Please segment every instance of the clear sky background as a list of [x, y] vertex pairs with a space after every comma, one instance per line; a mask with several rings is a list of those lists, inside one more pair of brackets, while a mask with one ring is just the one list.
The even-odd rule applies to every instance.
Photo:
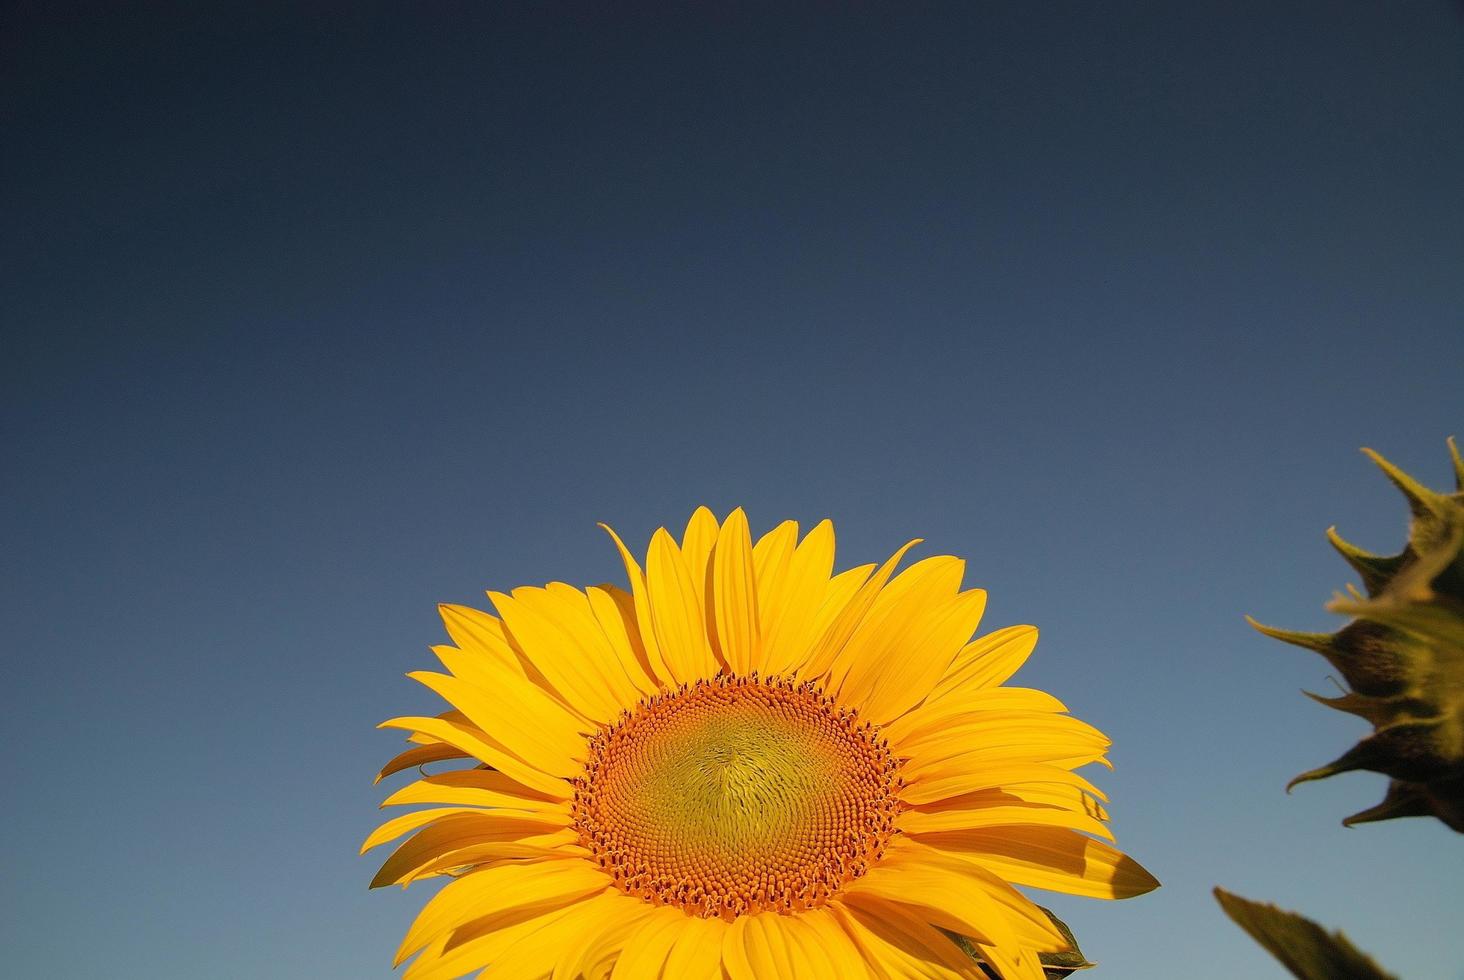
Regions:
[[8, 2], [0, 18], [0, 426], [0, 600], [4, 817], [0, 973], [21, 978], [387, 978], [392, 950], [429, 890], [367, 892], [375, 861], [355, 854], [384, 793], [370, 778], [400, 742], [374, 724], [434, 706], [402, 673], [430, 666], [440, 600], [485, 605], [484, 588], [623, 580], [601, 519], [641, 546], [658, 525], [681, 526], [695, 505], [746, 506], [755, 528], [833, 517], [843, 566], [881, 559], [910, 535], [969, 560], [968, 582], [990, 590], [986, 628], [1031, 621], [1043, 638], [1021, 682], [1049, 689], [1116, 740], [1106, 787], [1119, 839], [1166, 887], [1123, 904], [1047, 896], [1109, 979], [1283, 975], [1215, 906], [1213, 884], [1298, 909], [1348, 934], [1405, 978], [1459, 977], [1464, 838], [1422, 819], [1343, 830], [1338, 820], [1381, 799], [1384, 779], [1360, 773], [1282, 793], [1287, 778], [1341, 754], [1367, 726], [1305, 700], [1299, 689], [1331, 690], [1324, 660], [1254, 634], [1242, 615], [1297, 628], [1334, 628], [1321, 603], [1352, 576], [1322, 538], [1332, 522], [1359, 544], [1391, 552], [1404, 537], [1404, 504], [1356, 450], [1369, 444], [1436, 486], [1448, 481], [1445, 436], [1464, 433], [1464, 7], [1441, 0], [1266, 3], [655, 4], [147, 5], [149, 13]]

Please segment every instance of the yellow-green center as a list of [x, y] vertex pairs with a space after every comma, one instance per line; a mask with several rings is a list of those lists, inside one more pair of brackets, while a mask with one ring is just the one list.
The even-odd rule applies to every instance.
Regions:
[[622, 890], [657, 904], [675, 904], [694, 914], [728, 917], [765, 910], [794, 911], [820, 905], [881, 856], [899, 810], [897, 765], [877, 731], [809, 686], [783, 680], [722, 676], [648, 699], [592, 739], [584, 777], [576, 781], [574, 814], [581, 841]]

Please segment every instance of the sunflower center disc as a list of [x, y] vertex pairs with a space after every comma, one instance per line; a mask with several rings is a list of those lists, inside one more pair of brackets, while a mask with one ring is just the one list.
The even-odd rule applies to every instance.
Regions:
[[791, 912], [818, 906], [881, 857], [899, 811], [897, 763], [878, 731], [810, 686], [784, 680], [724, 675], [645, 700], [592, 738], [585, 775], [576, 782], [573, 809], [580, 840], [623, 891], [656, 904], [677, 905], [694, 914], [727, 918], [768, 910]]

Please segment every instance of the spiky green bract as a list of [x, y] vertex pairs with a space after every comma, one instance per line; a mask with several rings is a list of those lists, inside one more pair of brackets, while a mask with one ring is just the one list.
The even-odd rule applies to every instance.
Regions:
[[1214, 893], [1226, 914], [1282, 963], [1299, 980], [1396, 980], [1369, 957], [1354, 947], [1341, 932], [1330, 933], [1301, 915], [1280, 909], [1273, 905], [1253, 902], [1215, 887]]
[[1374, 725], [1374, 732], [1332, 763], [1297, 776], [1290, 785], [1358, 769], [1385, 773], [1391, 780], [1383, 802], [1343, 820], [1346, 825], [1410, 816], [1434, 816], [1456, 831], [1464, 832], [1464, 461], [1452, 437], [1449, 442], [1456, 478], [1456, 492], [1442, 494], [1426, 488], [1373, 451], [1363, 450], [1406, 496], [1412, 517], [1408, 541], [1400, 553], [1390, 556], [1372, 555], [1344, 541], [1330, 528], [1329, 540], [1362, 578], [1365, 594], [1352, 587], [1327, 603], [1328, 610], [1354, 618], [1336, 634], [1292, 632], [1251, 623], [1264, 634], [1320, 652], [1341, 672], [1351, 689], [1339, 697], [1309, 696], [1328, 706], [1360, 716]]

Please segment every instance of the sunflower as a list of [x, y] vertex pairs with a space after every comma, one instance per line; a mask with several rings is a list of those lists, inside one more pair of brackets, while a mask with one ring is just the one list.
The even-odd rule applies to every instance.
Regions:
[[385, 765], [380, 777], [444, 760], [467, 760], [471, 767], [429, 774], [392, 794], [383, 805], [428, 805], [386, 822], [364, 842], [363, 851], [410, 834], [386, 860], [372, 886], [449, 878], [408, 929], [396, 964], [415, 956], [403, 980], [444, 980], [480, 970], [483, 977], [713, 980], [979, 978], [985, 975], [964, 944], [1004, 980], [1042, 980], [1039, 954], [1071, 948], [1053, 922], [1015, 884], [1108, 899], [1142, 894], [1159, 883], [1110, 844], [1102, 793], [1074, 769], [1104, 759], [1109, 741], [1046, 693], [1004, 685], [1036, 645], [1036, 629], [1015, 625], [973, 640], [986, 593], [960, 589], [965, 563], [949, 555], [923, 559], [894, 574], [913, 540], [885, 562], [833, 574], [835, 532], [826, 520], [801, 538], [790, 520], [753, 543], [741, 509], [721, 523], [703, 507], [694, 513], [679, 544], [663, 527], [652, 538], [643, 568], [612, 530], [631, 588], [549, 586], [489, 594], [498, 616], [455, 605], [440, 608], [452, 645], [433, 648], [447, 671], [410, 673], [452, 706], [440, 716], [394, 718], [381, 726], [408, 732], [412, 746]]

